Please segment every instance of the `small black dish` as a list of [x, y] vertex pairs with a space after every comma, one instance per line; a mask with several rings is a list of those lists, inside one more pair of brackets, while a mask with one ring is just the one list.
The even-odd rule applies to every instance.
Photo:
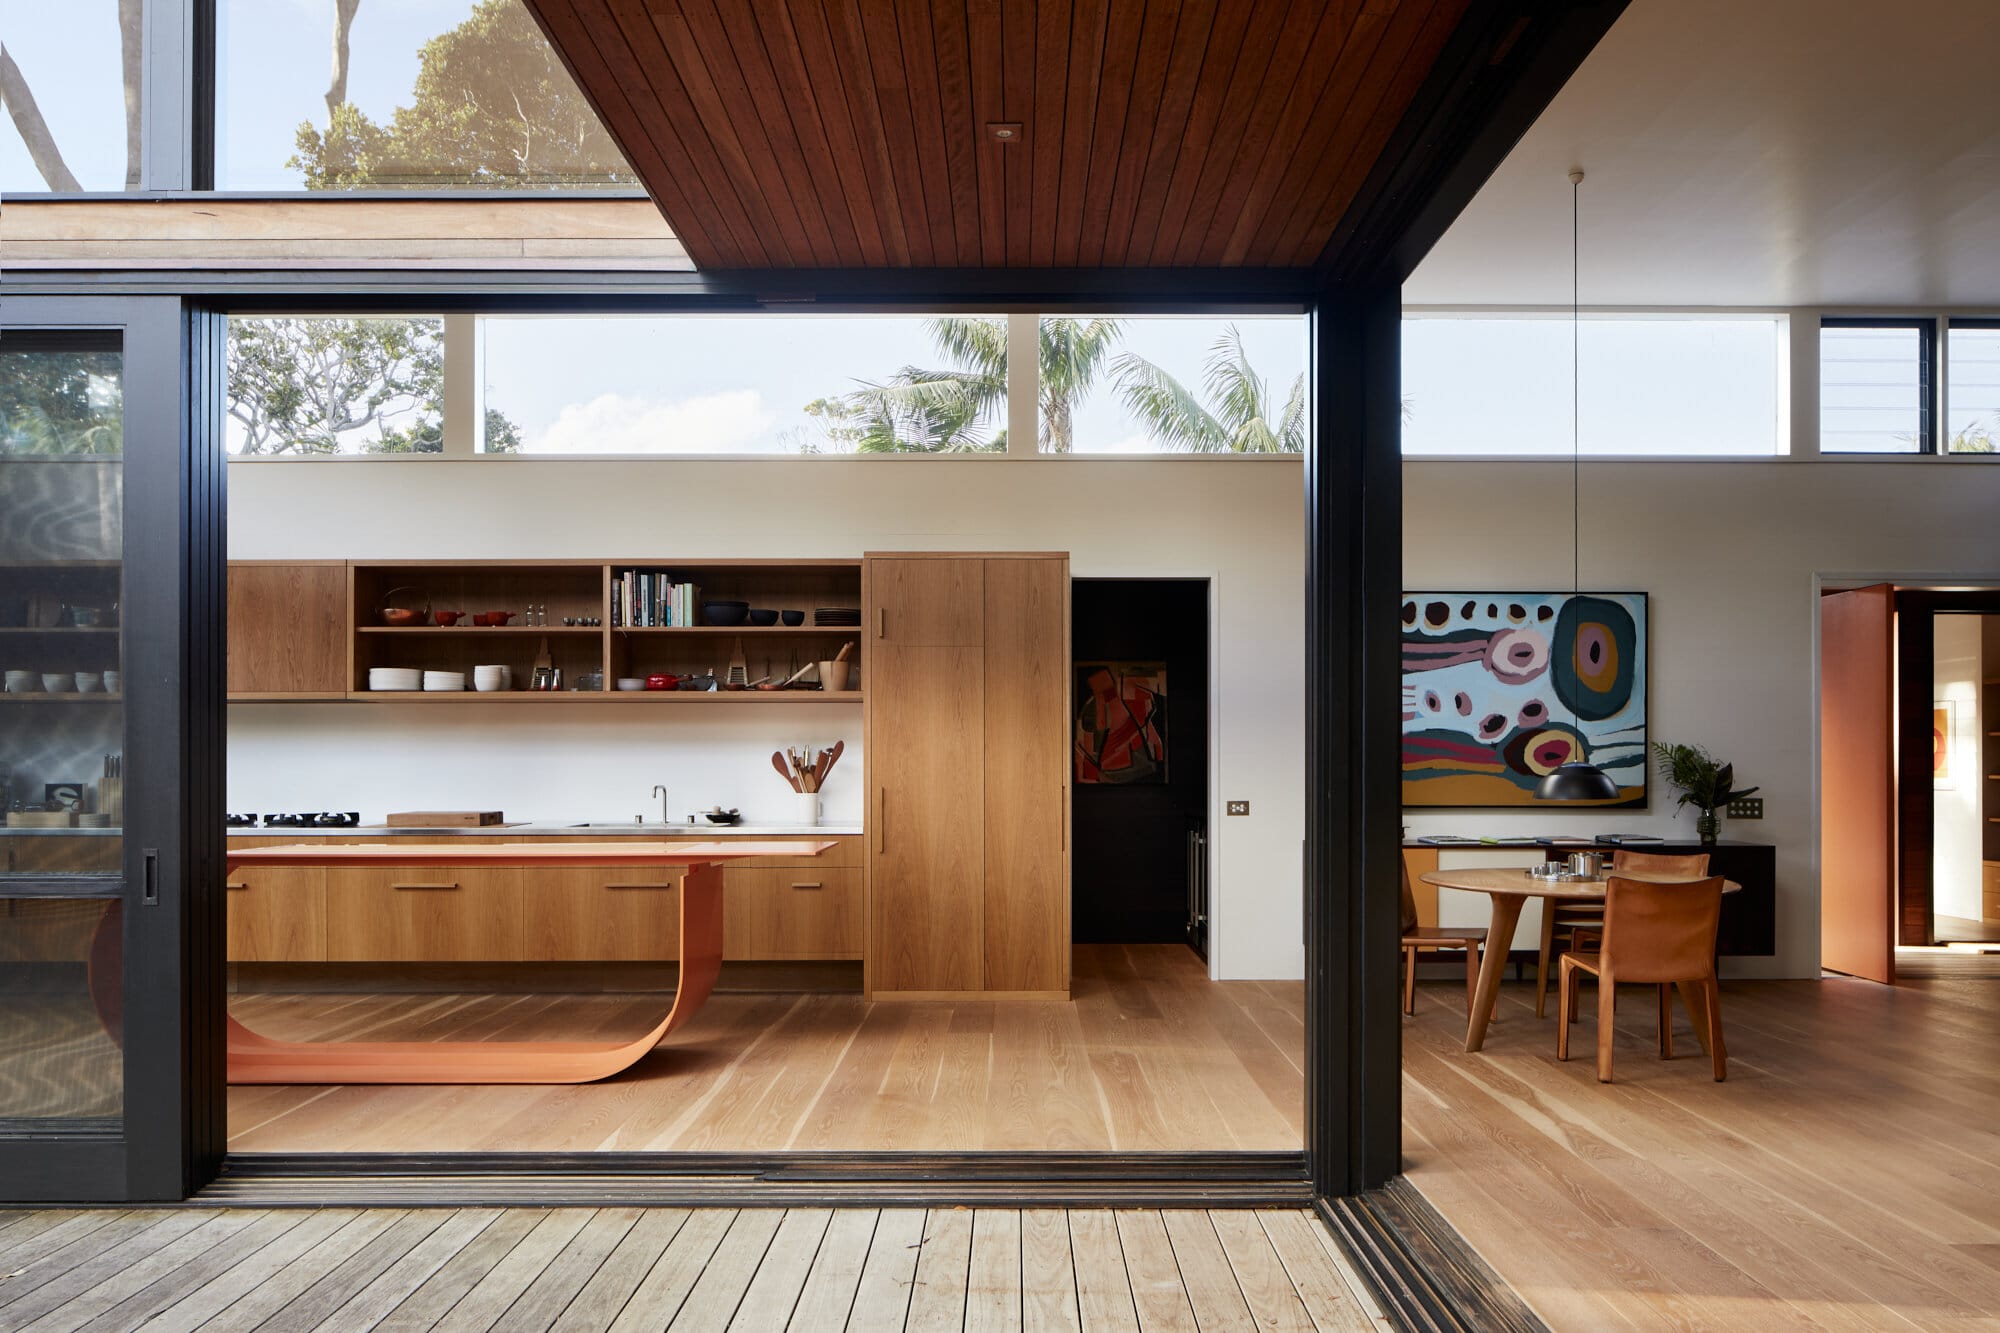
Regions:
[[778, 611], [772, 609], [756, 608], [749, 611], [748, 616], [750, 624], [761, 627], [768, 627], [777, 623], [779, 616]]
[[788, 609], [780, 612], [780, 617], [784, 626], [796, 627], [802, 625], [805, 617], [804, 611]]
[[749, 603], [741, 601], [706, 601], [701, 605], [703, 622], [711, 626], [726, 627], [741, 626], [749, 616]]
[[739, 810], [733, 809], [728, 811], [718, 812], [706, 812], [703, 817], [711, 824], [722, 826], [734, 825], [741, 822], [741, 815]]

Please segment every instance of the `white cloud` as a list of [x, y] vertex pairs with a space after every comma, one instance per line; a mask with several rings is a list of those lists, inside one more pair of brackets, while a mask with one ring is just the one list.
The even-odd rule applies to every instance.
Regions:
[[588, 401], [565, 405], [547, 429], [525, 440], [525, 450], [538, 453], [690, 453], [769, 452], [779, 445], [772, 428], [775, 419], [755, 390], [735, 390], [669, 401], [608, 392]]

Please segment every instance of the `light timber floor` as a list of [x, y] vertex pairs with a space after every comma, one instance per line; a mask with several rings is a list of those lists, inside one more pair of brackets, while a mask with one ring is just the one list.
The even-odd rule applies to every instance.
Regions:
[[[867, 1003], [855, 994], [716, 995], [689, 1027], [621, 1077], [588, 1085], [501, 1087], [231, 1087], [230, 1152], [941, 1151], [1299, 1151], [1303, 1132], [1303, 983], [1210, 982], [1198, 958], [1182, 946], [1077, 946], [1071, 1002]], [[650, 995], [232, 995], [231, 1013], [273, 1038], [398, 1040], [615, 1038], [642, 1032], [656, 1020], [662, 997]]]
[[1289, 1330], [1318, 1333], [1389, 1328], [1363, 1284], [1316, 1220], [1303, 1211], [475, 1209], [407, 1210], [304, 1210], [0, 1211], [0, 1326], [12, 1330], [369, 1330], [686, 1330], [692, 1333], [891, 1333], [895, 1330], [1105, 1330]]
[[1535, 1019], [1530, 988], [1508, 985], [1482, 1053], [1465, 1054], [1463, 989], [1423, 986], [1414, 1018], [1404, 1020], [1404, 1155], [1409, 1178], [1442, 1216], [1554, 1329], [1996, 1329], [2000, 1313], [2000, 980], [1925, 980], [1890, 988], [1839, 977], [1820, 981], [1724, 983], [1723, 1013], [1729, 1059], [1727, 1082], [1713, 1082], [1683, 1010], [1676, 1006], [1676, 1060], [1658, 1059], [1652, 994], [1635, 986], [1621, 996], [1613, 1085], [1594, 1081], [1595, 1000], [1588, 992], [1569, 1064], [1554, 1060], [1555, 1019]]

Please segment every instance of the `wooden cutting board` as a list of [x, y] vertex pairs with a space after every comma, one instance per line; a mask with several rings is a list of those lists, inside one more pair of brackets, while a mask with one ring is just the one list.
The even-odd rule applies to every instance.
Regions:
[[504, 813], [497, 811], [413, 811], [409, 812], [393, 812], [387, 815], [386, 824], [391, 827], [484, 827], [501, 825], [504, 821]]

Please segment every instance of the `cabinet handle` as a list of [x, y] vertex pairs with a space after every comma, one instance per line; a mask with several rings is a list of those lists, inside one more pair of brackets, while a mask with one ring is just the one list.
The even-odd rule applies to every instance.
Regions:
[[886, 852], [886, 788], [882, 787], [877, 789], [877, 816], [876, 820], [877, 832], [877, 853]]
[[878, 607], [878, 630], [877, 635], [878, 639], [886, 639], [886, 606]]
[[649, 890], [670, 891], [678, 886], [672, 882], [662, 882], [658, 883], [607, 883], [603, 886], [608, 890]]
[[823, 886], [821, 882], [793, 882], [790, 887], [794, 890], [820, 890]]
[[225, 889], [232, 891], [240, 891], [247, 890], [249, 886], [246, 882], [225, 881]]
[[398, 891], [457, 890], [461, 886], [456, 881], [446, 883], [391, 883], [391, 889]]

